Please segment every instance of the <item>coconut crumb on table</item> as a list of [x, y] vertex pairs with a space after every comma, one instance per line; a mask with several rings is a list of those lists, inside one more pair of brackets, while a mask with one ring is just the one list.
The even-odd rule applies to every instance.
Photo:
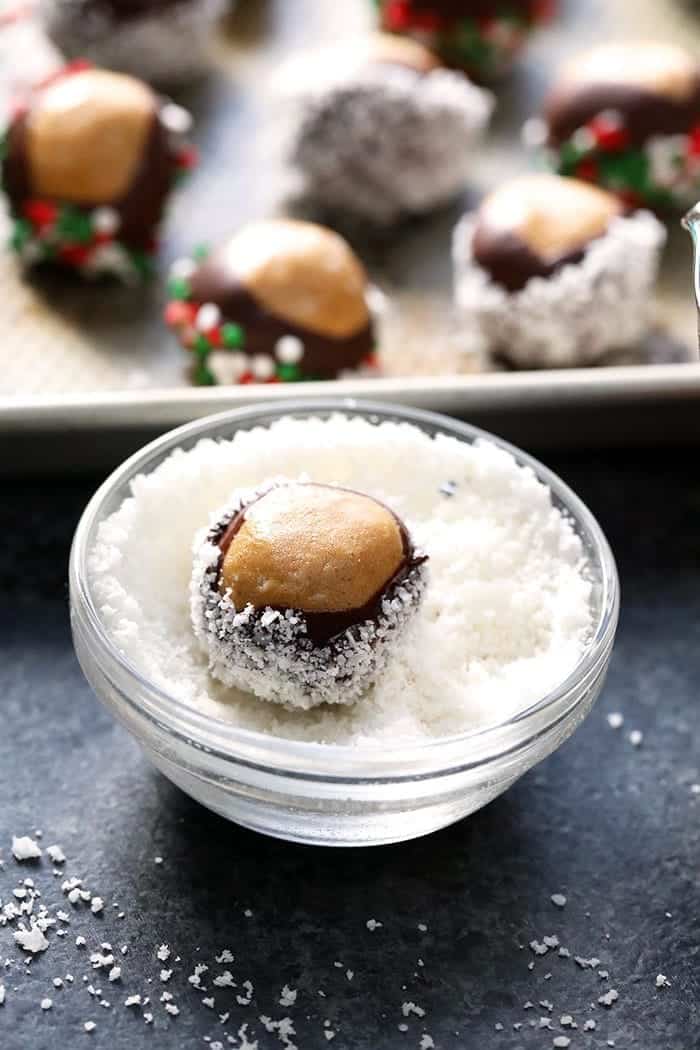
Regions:
[[[148, 678], [187, 705], [241, 727], [293, 739], [359, 746], [435, 738], [499, 722], [536, 702], [568, 675], [580, 658], [591, 627], [591, 583], [586, 577], [583, 547], [572, 526], [553, 505], [550, 491], [507, 453], [486, 440], [470, 445], [440, 434], [434, 439], [410, 424], [383, 423], [376, 426], [357, 418], [335, 417], [329, 420], [284, 418], [267, 427], [239, 433], [231, 441], [200, 441], [193, 449], [172, 454], [150, 474], [133, 480], [133, 496], [101, 524], [89, 560], [90, 585], [101, 617], [114, 643]], [[236, 488], [254, 488], [268, 478], [281, 476], [355, 488], [388, 504], [407, 524], [417, 546], [429, 553], [430, 577], [423, 605], [393, 652], [387, 670], [359, 702], [340, 709], [287, 710], [213, 681], [191, 630], [188, 603], [193, 538]], [[439, 488], [448, 481], [456, 487], [448, 498]]]

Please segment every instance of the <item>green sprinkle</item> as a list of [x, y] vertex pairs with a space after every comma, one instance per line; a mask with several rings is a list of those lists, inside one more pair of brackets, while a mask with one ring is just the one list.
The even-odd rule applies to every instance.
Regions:
[[33, 233], [32, 226], [27, 220], [21, 219], [16, 219], [10, 241], [11, 248], [15, 251], [21, 251], [27, 242], [31, 237]]
[[191, 290], [189, 282], [185, 278], [177, 277], [169, 279], [167, 286], [168, 295], [173, 299], [178, 300], [186, 300], [190, 298], [191, 294]]
[[208, 355], [209, 352], [212, 348], [210, 342], [204, 334], [200, 333], [196, 337], [193, 346], [193, 350], [198, 354]]
[[78, 209], [68, 206], [64, 206], [60, 210], [56, 224], [57, 233], [68, 242], [81, 244], [90, 242], [93, 235], [92, 221], [88, 215]]
[[203, 363], [199, 363], [194, 370], [193, 376], [195, 384], [205, 386], [216, 385], [216, 380], [214, 375], [208, 367]]
[[210, 250], [209, 246], [204, 244], [196, 246], [193, 252], [193, 256], [196, 261], [200, 262], [207, 258], [209, 254]]
[[277, 368], [277, 374], [280, 379], [285, 382], [291, 382], [298, 381], [301, 377], [301, 370], [297, 365], [289, 364], [280, 364]]
[[241, 349], [244, 345], [245, 341], [243, 329], [238, 324], [227, 322], [222, 325], [220, 331], [221, 337], [224, 347], [231, 349]]

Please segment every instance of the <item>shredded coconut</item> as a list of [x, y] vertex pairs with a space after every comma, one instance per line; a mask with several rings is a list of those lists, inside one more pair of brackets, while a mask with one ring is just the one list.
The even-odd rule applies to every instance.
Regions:
[[13, 836], [12, 841], [12, 853], [16, 860], [21, 862], [30, 859], [36, 859], [42, 857], [42, 851], [37, 842], [28, 836]]
[[[590, 583], [586, 578], [582, 546], [571, 525], [553, 506], [550, 491], [506, 452], [483, 440], [473, 446], [442, 435], [434, 439], [411, 425], [369, 422], [337, 416], [331, 419], [281, 420], [268, 427], [238, 433], [232, 442], [203, 441], [190, 451], [174, 453], [151, 474], [134, 480], [133, 494], [101, 527], [90, 557], [91, 584], [100, 614], [114, 642], [146, 676], [183, 702], [242, 727], [290, 738], [359, 745], [432, 738], [483, 727], [531, 706], [570, 672], [580, 657], [590, 626]], [[284, 476], [355, 487], [388, 504], [406, 522], [417, 546], [430, 554], [430, 575], [424, 601], [375, 686], [357, 704], [292, 712], [223, 686], [211, 678], [191, 629], [187, 606], [193, 537], [214, 510], [225, 503], [234, 487], [255, 487], [282, 471]], [[448, 500], [438, 492], [440, 477], [456, 479], [458, 491]]]

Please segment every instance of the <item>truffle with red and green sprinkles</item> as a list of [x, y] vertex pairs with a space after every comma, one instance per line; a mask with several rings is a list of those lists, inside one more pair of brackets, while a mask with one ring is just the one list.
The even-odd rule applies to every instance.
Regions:
[[548, 21], [555, 13], [557, 0], [377, 0], [382, 28], [386, 31], [412, 37], [427, 46], [448, 65], [463, 69], [477, 80], [490, 79], [506, 72], [534, 29]]
[[313, 223], [279, 219], [250, 223], [211, 252], [200, 248], [193, 258], [180, 259], [172, 266], [168, 286], [169, 299], [164, 320], [177, 333], [184, 347], [193, 354], [192, 377], [200, 385], [285, 382], [333, 378], [350, 373], [372, 374], [376, 369], [374, 324], [368, 303], [368, 282], [365, 270], [345, 240], [333, 231]]
[[194, 151], [182, 140], [191, 123], [188, 112], [156, 95], [144, 82], [132, 77], [92, 68], [88, 63], [79, 62], [67, 66], [37, 87], [16, 109], [0, 145], [2, 184], [8, 199], [13, 223], [12, 246], [23, 264], [51, 263], [69, 267], [88, 277], [111, 274], [131, 283], [150, 275], [156, 247], [156, 235], [168, 196], [180, 175], [195, 163]]
[[700, 61], [681, 47], [653, 41], [603, 44], [578, 56], [564, 68], [546, 100], [542, 120], [533, 126], [546, 148], [551, 165], [558, 173], [596, 183], [612, 192], [628, 207], [646, 206], [656, 210], [688, 208], [700, 195]]

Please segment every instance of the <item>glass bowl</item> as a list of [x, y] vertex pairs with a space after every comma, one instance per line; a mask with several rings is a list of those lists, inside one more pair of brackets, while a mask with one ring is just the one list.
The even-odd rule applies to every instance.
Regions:
[[[136, 739], [148, 757], [165, 776], [202, 804], [234, 821], [264, 833], [300, 842], [342, 846], [380, 844], [418, 837], [464, 817], [495, 798], [562, 743], [587, 715], [603, 686], [613, 646], [619, 611], [619, 583], [614, 559], [602, 531], [589, 510], [561, 480], [525, 453], [471, 426], [439, 415], [393, 405], [339, 399], [299, 401], [233, 410], [187, 424], [150, 443], [111, 474], [89, 502], [76, 531], [70, 559], [70, 597], [73, 638], [80, 665], [97, 696]], [[283, 416], [325, 417], [338, 410], [373, 422], [408, 421], [430, 434], [443, 433], [468, 443], [484, 437], [507, 450], [551, 488], [554, 503], [569, 517], [582, 542], [590, 564], [593, 630], [578, 664], [556, 688], [517, 715], [487, 728], [406, 746], [368, 748], [300, 742], [241, 729], [190, 708], [148, 680], [116, 647], [105, 628], [92, 594], [87, 560], [100, 522], [114, 512], [128, 495], [135, 476], [153, 471], [175, 448], [189, 449], [202, 438], [228, 439], [238, 431], [269, 424]]]

